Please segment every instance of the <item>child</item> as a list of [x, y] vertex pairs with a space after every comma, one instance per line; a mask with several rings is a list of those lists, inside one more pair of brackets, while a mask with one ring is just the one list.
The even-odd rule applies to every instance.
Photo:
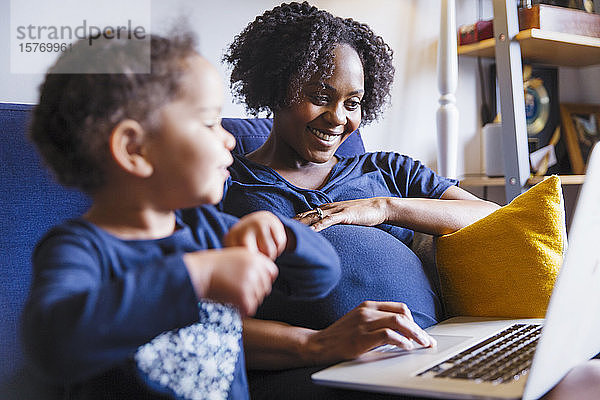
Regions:
[[[240, 220], [217, 211], [212, 205], [220, 201], [235, 139], [220, 126], [220, 112], [223, 96], [219, 76], [213, 66], [195, 52], [193, 38], [183, 35], [170, 39], [150, 37], [151, 73], [132, 73], [143, 64], [146, 49], [141, 41], [115, 40], [94, 41], [92, 50], [84, 39], [60, 57], [47, 74], [32, 121], [31, 137], [45, 160], [62, 184], [77, 187], [89, 194], [93, 202], [86, 214], [52, 229], [39, 242], [33, 254], [33, 285], [23, 314], [22, 333], [25, 351], [35, 371], [47, 380], [63, 387], [68, 398], [148, 398], [165, 396], [183, 398], [248, 398], [241, 339], [240, 316], [252, 315], [271, 288], [297, 298], [323, 298], [336, 284], [339, 276], [339, 261], [332, 247], [317, 234], [292, 220], [281, 220], [269, 212], [254, 213]], [[108, 62], [116, 73], [95, 73]]]

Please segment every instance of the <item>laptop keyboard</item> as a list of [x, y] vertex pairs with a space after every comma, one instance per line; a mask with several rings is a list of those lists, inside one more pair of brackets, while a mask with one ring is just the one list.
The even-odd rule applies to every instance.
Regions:
[[531, 365], [536, 345], [541, 334], [542, 326], [537, 324], [514, 324], [506, 329], [421, 373], [417, 376], [429, 377], [463, 379], [472, 380], [479, 382], [491, 382], [497, 384], [514, 381], [527, 374]]

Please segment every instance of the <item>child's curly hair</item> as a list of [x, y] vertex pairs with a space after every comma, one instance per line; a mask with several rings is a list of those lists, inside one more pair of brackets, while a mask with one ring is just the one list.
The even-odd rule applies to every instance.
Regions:
[[356, 50], [363, 64], [365, 89], [362, 105], [362, 124], [376, 120], [389, 97], [394, 73], [392, 62], [393, 53], [389, 46], [366, 25], [350, 19], [342, 19], [308, 4], [308, 2], [282, 4], [256, 18], [236, 37], [223, 58], [232, 68], [230, 83], [237, 101], [245, 102], [247, 110], [254, 115], [264, 111], [270, 114], [299, 100], [302, 86], [317, 75], [322, 81], [332, 76], [333, 70], [333, 50], [337, 44], [347, 44]]
[[[85, 38], [76, 42], [70, 51], [64, 52], [49, 70], [41, 87], [39, 104], [34, 109], [29, 136], [61, 185], [76, 187], [91, 194], [105, 184], [106, 166], [110, 158], [109, 141], [113, 129], [121, 121], [129, 118], [137, 121], [151, 133], [157, 128], [157, 112], [159, 108], [177, 96], [180, 88], [180, 80], [186, 69], [185, 58], [195, 54], [196, 37], [188, 33], [182, 33], [168, 39], [152, 35], [149, 42], [120, 39], [95, 40], [92, 49]], [[150, 73], [135, 73], [149, 67]], [[112, 73], [104, 73], [108, 66]], [[64, 73], [72, 70], [78, 73]]]

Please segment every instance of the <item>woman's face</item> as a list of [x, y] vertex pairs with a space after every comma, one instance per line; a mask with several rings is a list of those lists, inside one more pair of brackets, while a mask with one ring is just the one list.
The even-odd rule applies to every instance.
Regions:
[[348, 45], [340, 44], [334, 49], [334, 71], [332, 77], [324, 81], [316, 80], [311, 80], [302, 87], [299, 102], [293, 104], [289, 107], [274, 113], [273, 134], [277, 136], [277, 140], [282, 140], [298, 154], [300, 160], [316, 163], [324, 163], [330, 160], [343, 141], [355, 130], [359, 127], [361, 120], [361, 101], [364, 94], [364, 75], [361, 61], [355, 50]]

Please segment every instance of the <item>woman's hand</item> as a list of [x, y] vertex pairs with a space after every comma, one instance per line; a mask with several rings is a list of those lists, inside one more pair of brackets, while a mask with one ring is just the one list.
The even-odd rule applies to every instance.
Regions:
[[440, 199], [418, 198], [379, 197], [336, 202], [324, 204], [318, 207], [322, 212], [322, 216], [314, 209], [297, 215], [295, 219], [319, 231], [336, 224], [350, 224], [366, 226], [373, 226], [383, 223], [399, 226], [417, 231], [434, 235], [440, 235], [452, 233], [488, 215], [499, 208], [497, 204], [479, 199], [461, 188], [453, 186], [446, 190]]
[[375, 198], [358, 199], [324, 204], [318, 207], [322, 210], [322, 218], [316, 210], [316, 209], [301, 213], [293, 218], [307, 225], [316, 231], [320, 231], [330, 226], [338, 224], [372, 226], [384, 223], [387, 219], [387, 207], [388, 203], [387, 198], [381, 197], [373, 197]]
[[432, 347], [436, 345], [435, 340], [431, 337], [414, 322], [410, 311], [405, 304], [396, 302], [380, 302], [366, 301], [345, 315], [327, 328], [320, 331], [315, 331], [308, 336], [305, 350], [311, 364], [322, 365], [355, 358], [369, 350], [381, 345], [391, 344], [403, 349], [412, 349], [415, 343], [427, 347]]
[[259, 211], [247, 215], [241, 218], [227, 233], [222, 240], [225, 247], [236, 247], [241, 246], [251, 251], [260, 252], [274, 261], [286, 248], [292, 248], [295, 238], [293, 234], [288, 235], [282, 222], [273, 214], [267, 211]]

